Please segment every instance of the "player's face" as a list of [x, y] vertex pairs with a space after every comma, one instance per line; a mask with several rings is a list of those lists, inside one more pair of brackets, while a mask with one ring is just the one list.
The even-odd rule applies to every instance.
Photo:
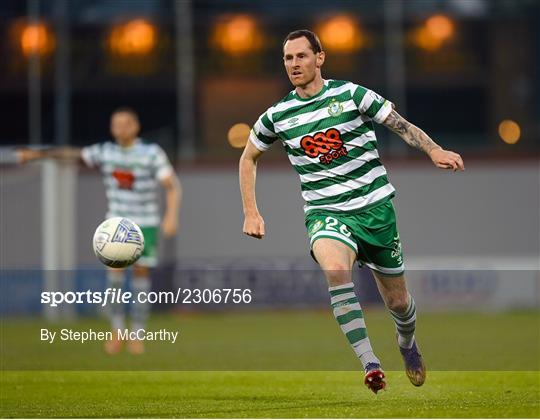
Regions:
[[314, 80], [324, 61], [324, 52], [315, 53], [312, 49], [306, 37], [299, 38], [287, 41], [284, 46], [284, 63], [287, 74], [290, 80], [293, 85], [302, 87], [307, 85]]
[[130, 145], [137, 136], [139, 132], [139, 124], [137, 120], [134, 116], [129, 113], [123, 112], [119, 112], [112, 115], [111, 120], [111, 133], [119, 145]]

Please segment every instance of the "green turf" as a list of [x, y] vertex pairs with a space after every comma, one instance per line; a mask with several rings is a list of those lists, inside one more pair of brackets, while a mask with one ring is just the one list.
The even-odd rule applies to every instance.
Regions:
[[431, 372], [428, 381], [421, 389], [411, 386], [402, 372], [388, 372], [389, 389], [375, 396], [361, 384], [361, 374], [352, 372], [4, 372], [2, 376], [1, 417], [212, 417], [229, 418], [233, 417], [272, 418], [330, 417], [334, 418], [397, 417], [540, 417], [539, 394], [539, 372]]
[[[134, 358], [125, 353], [111, 359], [103, 353], [103, 342], [74, 343], [57, 341], [53, 345], [40, 342], [40, 328], [46, 327], [57, 330], [65, 328], [108, 330], [107, 322], [102, 319], [83, 319], [76, 322], [49, 324], [39, 319], [1, 320], [1, 368], [9, 370], [199, 370], [216, 371], [259, 370], [263, 371], [280, 370], [293, 371], [358, 370], [358, 362], [329, 310], [314, 311], [213, 313], [166, 316], [154, 316], [148, 327], [152, 329], [166, 328], [180, 331], [178, 342], [174, 345], [162, 342], [147, 343], [148, 352], [141, 357]], [[540, 370], [540, 316], [538, 312], [489, 314], [447, 313], [420, 314], [417, 336], [430, 370], [516, 370], [533, 371]], [[372, 344], [387, 370], [401, 370], [401, 359], [395, 343], [394, 326], [385, 310], [367, 308], [366, 319]], [[496, 345], [495, 341], [511, 345]]]
[[113, 357], [104, 354], [102, 342], [45, 344], [39, 341], [39, 328], [108, 329], [104, 319], [89, 319], [51, 324], [39, 319], [3, 319], [0, 325], [1, 395], [1, 417], [373, 417], [540, 417], [540, 318], [538, 312], [483, 314], [459, 313], [420, 313], [418, 336], [430, 373], [425, 386], [418, 389], [409, 384], [403, 372], [393, 333], [394, 327], [385, 311], [367, 308], [367, 322], [372, 342], [387, 371], [389, 390], [375, 397], [363, 385], [358, 362], [329, 311], [247, 312], [191, 314], [153, 316], [149, 328], [180, 329], [178, 344], [148, 343], [145, 355], [133, 356], [124, 352]]

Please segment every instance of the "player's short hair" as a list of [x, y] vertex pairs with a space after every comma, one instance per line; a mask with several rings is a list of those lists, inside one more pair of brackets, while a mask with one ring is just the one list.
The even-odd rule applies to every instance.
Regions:
[[286, 42], [290, 40], [299, 39], [297, 38], [305, 37], [308, 41], [313, 52], [318, 53], [322, 52], [322, 46], [320, 41], [317, 35], [313, 32], [309, 30], [305, 29], [300, 29], [289, 33], [285, 38], [283, 42], [283, 49]]
[[124, 113], [128, 114], [138, 122], [139, 122], [139, 116], [137, 112], [132, 108], [127, 106], [123, 106], [115, 109], [111, 114], [111, 116], [112, 116], [119, 113]]

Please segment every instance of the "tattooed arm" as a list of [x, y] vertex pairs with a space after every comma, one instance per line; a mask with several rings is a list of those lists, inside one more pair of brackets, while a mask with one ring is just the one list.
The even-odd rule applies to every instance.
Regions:
[[428, 154], [436, 166], [443, 169], [464, 170], [464, 166], [463, 161], [460, 155], [451, 151], [445, 150], [437, 144], [422, 130], [405, 119], [394, 110], [392, 111], [385, 120], [383, 124], [388, 128], [397, 134], [408, 144]]
[[411, 146], [416, 148], [429, 154], [433, 149], [443, 149], [433, 141], [424, 131], [410, 123], [406, 120], [394, 110], [393, 110], [386, 119], [383, 124], [388, 128], [397, 134], [407, 143]]

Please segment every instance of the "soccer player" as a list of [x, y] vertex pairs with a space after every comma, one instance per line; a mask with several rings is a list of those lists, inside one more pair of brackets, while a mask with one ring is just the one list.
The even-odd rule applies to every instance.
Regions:
[[[110, 127], [114, 142], [98, 143], [81, 149], [68, 147], [44, 151], [36, 157], [53, 157], [61, 159], [81, 159], [88, 167], [98, 167], [102, 171], [108, 202], [108, 211], [106, 217], [128, 217], [140, 226], [145, 239], [145, 246], [142, 255], [133, 268], [132, 290], [135, 296], [141, 292], [147, 293], [151, 290], [150, 277], [150, 268], [155, 266], [157, 262], [158, 239], [160, 220], [158, 197], [158, 189], [160, 185], [166, 190], [166, 207], [161, 227], [165, 236], [172, 237], [178, 229], [178, 214], [182, 195], [181, 186], [165, 153], [159, 145], [143, 141], [138, 135], [140, 130], [139, 118], [136, 112], [130, 108], [124, 107], [114, 111], [111, 116]], [[117, 331], [125, 329], [125, 304], [111, 304], [109, 310], [110, 318], [114, 339], [106, 343], [105, 350], [111, 354], [119, 353], [124, 343], [117, 336]], [[144, 329], [150, 310], [150, 303], [135, 302], [131, 308], [132, 331]], [[107, 269], [108, 287], [120, 289], [125, 282], [125, 269]], [[129, 352], [139, 354], [144, 352], [143, 341], [135, 340], [127, 343]], [[29, 160], [37, 158], [32, 155]]]
[[280, 101], [266, 110], [255, 123], [240, 161], [239, 172], [244, 214], [243, 233], [261, 240], [265, 234], [264, 221], [257, 207], [255, 192], [257, 159], [277, 140], [281, 141], [294, 168], [300, 177], [302, 195], [305, 201], [305, 222], [310, 241], [312, 255], [321, 267], [327, 280], [334, 316], [364, 368], [366, 386], [376, 393], [386, 386], [383, 369], [371, 346], [359, 301], [354, 292], [351, 273], [354, 262], [367, 265], [373, 273], [380, 293], [396, 325], [398, 346], [403, 358], [407, 376], [413, 385], [420, 386], [425, 382], [426, 369], [415, 339], [416, 308], [405, 282], [403, 255], [392, 201], [395, 191], [379, 158], [373, 122], [384, 125], [397, 134], [408, 144], [426, 153], [439, 169], [465, 170], [459, 154], [442, 149], [423, 131], [406, 120], [396, 112], [392, 103], [365, 87], [349, 82], [322, 78], [321, 69], [326, 58], [317, 35], [308, 30], [297, 30], [286, 36], [283, 45], [283, 57], [285, 69], [294, 89]]

